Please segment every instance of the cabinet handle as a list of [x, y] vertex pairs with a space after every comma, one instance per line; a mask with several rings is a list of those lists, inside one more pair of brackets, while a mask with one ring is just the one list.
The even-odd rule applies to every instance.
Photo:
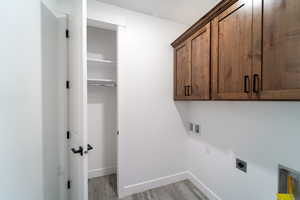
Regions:
[[187, 96], [187, 86], [184, 86], [185, 96]]
[[250, 92], [249, 89], [249, 77], [250, 76], [246, 75], [244, 77], [244, 93], [249, 93]]
[[192, 94], [192, 86], [190, 86], [192, 85], [188, 86], [188, 96], [191, 96]]
[[259, 93], [259, 75], [258, 74], [254, 74], [253, 77], [253, 92], [255, 93]]

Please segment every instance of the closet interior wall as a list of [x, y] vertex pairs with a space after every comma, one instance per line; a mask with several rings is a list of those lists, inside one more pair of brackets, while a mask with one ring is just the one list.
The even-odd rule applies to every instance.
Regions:
[[93, 150], [89, 152], [88, 162], [89, 178], [92, 178], [111, 174], [116, 172], [116, 155], [117, 145], [116, 141], [117, 125], [117, 111], [116, 107], [117, 103], [116, 92], [116, 36], [116, 31], [108, 30], [96, 27], [88, 26], [87, 31], [87, 46], [88, 68], [87, 72], [88, 76], [88, 142], [93, 148]]

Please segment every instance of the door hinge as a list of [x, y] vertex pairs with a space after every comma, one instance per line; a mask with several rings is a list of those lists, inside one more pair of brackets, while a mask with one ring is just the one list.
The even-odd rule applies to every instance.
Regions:
[[69, 179], [67, 182], [67, 189], [70, 189], [71, 187], [71, 181]]
[[67, 131], [66, 136], [67, 139], [70, 139], [70, 131]]
[[69, 89], [70, 87], [70, 83], [67, 79], [66, 84], [66, 88]]
[[67, 29], [66, 28], [65, 33], [66, 38], [67, 38], [71, 37], [69, 35], [69, 30]]

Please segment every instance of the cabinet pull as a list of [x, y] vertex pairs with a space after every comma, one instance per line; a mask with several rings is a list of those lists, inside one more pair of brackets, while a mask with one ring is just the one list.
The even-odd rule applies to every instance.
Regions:
[[192, 94], [192, 86], [190, 86], [192, 85], [188, 86], [188, 96], [191, 96]]
[[253, 77], [253, 92], [255, 93], [259, 93], [259, 75], [258, 74], [254, 74]]
[[249, 77], [250, 76], [246, 75], [244, 77], [244, 93], [249, 93], [250, 92], [249, 89]]
[[187, 96], [187, 86], [184, 86], [185, 96]]

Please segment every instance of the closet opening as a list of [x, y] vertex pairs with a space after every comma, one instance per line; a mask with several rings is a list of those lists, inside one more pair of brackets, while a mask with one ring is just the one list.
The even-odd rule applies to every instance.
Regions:
[[112, 25], [93, 20], [88, 19], [87, 28], [87, 105], [87, 132], [89, 148], [90, 150], [88, 156], [88, 182], [89, 200], [98, 199], [97, 195], [104, 195], [99, 193], [99, 191], [108, 192], [117, 196], [117, 135], [118, 131], [117, 120], [117, 38], [117, 29]]

